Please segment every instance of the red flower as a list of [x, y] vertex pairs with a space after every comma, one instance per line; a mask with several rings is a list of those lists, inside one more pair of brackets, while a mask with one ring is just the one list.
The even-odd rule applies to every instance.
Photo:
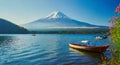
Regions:
[[119, 4], [116, 9], [115, 11], [116, 13], [120, 13], [120, 4]]
[[117, 19], [116, 17], [112, 17], [111, 22], [114, 23], [118, 20]]

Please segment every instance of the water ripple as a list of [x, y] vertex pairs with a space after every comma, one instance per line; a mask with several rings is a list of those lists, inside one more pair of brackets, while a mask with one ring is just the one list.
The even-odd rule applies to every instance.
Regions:
[[[92, 40], [93, 36], [95, 36], [94, 34], [92, 35], [82, 35], [76, 34], [78, 35], [66, 34], [61, 35], [57, 34], [42, 34], [34, 36], [30, 35], [18, 35], [0, 36], [0, 65], [80, 65], [92, 65], [96, 64], [96, 65], [101, 62], [104, 61], [100, 56], [101, 55], [95, 54], [87, 53], [74, 50], [69, 48], [68, 44], [71, 40], [72, 41], [76, 42], [75, 41], [79, 42], [82, 39], [87, 38]], [[98, 45], [104, 44], [106, 44], [102, 42], [110, 42], [107, 40], [103, 40], [98, 43]], [[105, 56], [110, 58], [110, 54], [108, 50], [106, 53], [105, 51]], [[94, 42], [96, 42], [95, 40]]]

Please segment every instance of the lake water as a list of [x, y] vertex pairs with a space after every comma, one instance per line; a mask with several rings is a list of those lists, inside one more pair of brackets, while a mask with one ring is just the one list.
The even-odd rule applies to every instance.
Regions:
[[100, 45], [110, 44], [110, 43], [109, 39], [99, 40], [94, 40], [94, 36], [97, 36], [101, 34], [36, 34], [36, 36], [32, 36], [32, 34], [13, 34], [15, 35], [6, 34], [2, 35], [1, 33], [0, 38], [0, 65], [96, 65], [101, 62], [109, 60], [111, 57], [111, 55], [109, 51], [104, 52], [104, 54], [93, 53], [80, 51], [70, 48], [69, 47], [69, 42], [79, 43], [81, 39], [82, 40], [87, 39], [93, 41], [89, 44], [91, 45], [95, 45], [102, 46]]

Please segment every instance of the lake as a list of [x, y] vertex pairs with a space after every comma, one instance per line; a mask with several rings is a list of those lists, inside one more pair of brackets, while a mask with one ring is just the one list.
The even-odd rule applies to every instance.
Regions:
[[90, 45], [99, 46], [107, 44], [110, 44], [110, 40], [109, 39], [99, 40], [94, 40], [94, 36], [103, 35], [101, 34], [37, 34], [34, 36], [31, 34], [13, 34], [15, 35], [9, 34], [0, 34], [0, 65], [96, 65], [104, 61], [106, 61], [110, 59], [111, 58], [111, 54], [110, 54], [109, 50], [105, 52], [102, 54], [86, 52], [80, 51], [70, 48], [68, 44], [71, 42], [78, 43], [80, 43], [81, 40], [91, 40], [92, 42], [91, 41]]

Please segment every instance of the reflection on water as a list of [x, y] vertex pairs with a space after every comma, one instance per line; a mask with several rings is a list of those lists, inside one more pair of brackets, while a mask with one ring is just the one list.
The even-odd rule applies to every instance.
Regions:
[[76, 65], [78, 64], [83, 65], [95, 65], [102, 62], [103, 61], [107, 59], [105, 58], [110, 58], [110, 52], [108, 51], [103, 54], [97, 54], [82, 52], [79, 51], [75, 52], [70, 50], [69, 47], [69, 42], [73, 42], [77, 43], [81, 41], [80, 40], [86, 39], [93, 40], [93, 42], [91, 44], [97, 43], [97, 45], [103, 45], [110, 42], [109, 41], [108, 39], [98, 41], [94, 40], [94, 36], [96, 36], [96, 34], [36, 34], [36, 36], [33, 36], [29, 34], [19, 35], [15, 34], [17, 35], [0, 35], [0, 65], [62, 65], [66, 64], [71, 65], [71, 64]]
[[[98, 63], [107, 61], [107, 57], [103, 54], [105, 53], [95, 53], [86, 51], [80, 50], [75, 49], [70, 47], [69, 49], [78, 53], [83, 56], [86, 56], [90, 58], [90, 60], [98, 60], [93, 62], [97, 62]], [[97, 65], [97, 64], [96, 63], [96, 65]]]

